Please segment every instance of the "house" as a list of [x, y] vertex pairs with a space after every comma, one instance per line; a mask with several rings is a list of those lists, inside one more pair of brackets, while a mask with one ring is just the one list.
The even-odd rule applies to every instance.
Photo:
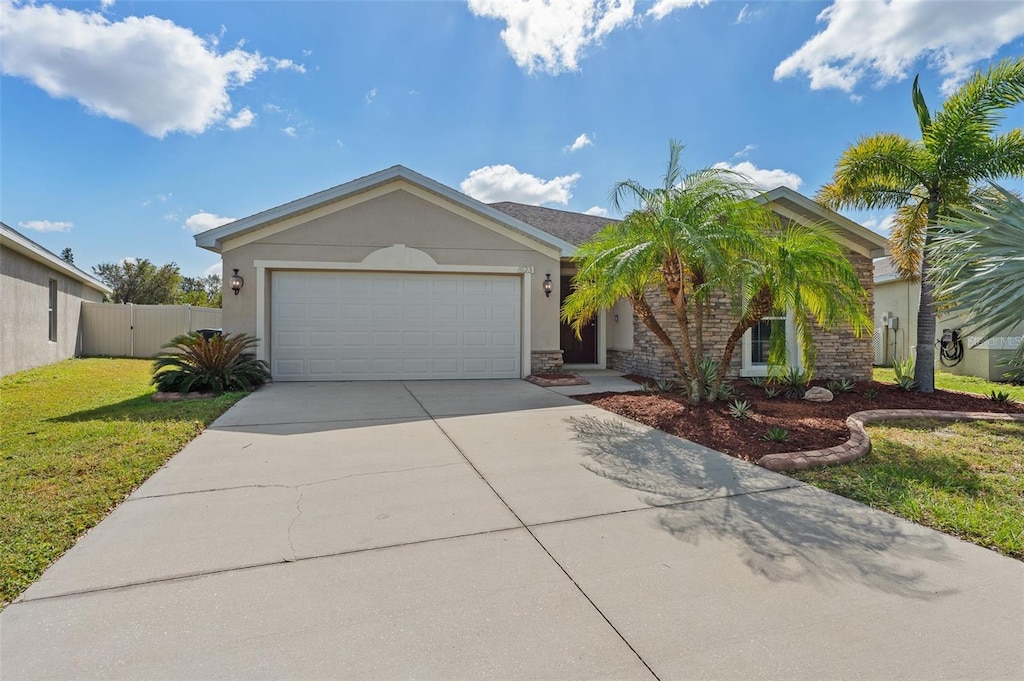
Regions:
[[[890, 366], [911, 357], [918, 342], [917, 321], [920, 298], [920, 283], [908, 281], [900, 276], [889, 257], [874, 260], [875, 365]], [[1012, 355], [1024, 335], [1024, 319], [1015, 327], [997, 337], [982, 342], [984, 331], [961, 337], [961, 332], [966, 326], [966, 319], [961, 316], [939, 315], [936, 322], [936, 369], [956, 374], [975, 376], [994, 381], [999, 380], [1008, 368], [1000, 363]], [[941, 342], [943, 333], [949, 331], [945, 348]], [[957, 331], [958, 343], [952, 340], [952, 331]]]
[[80, 318], [83, 301], [101, 302], [111, 289], [85, 272], [73, 266], [5, 224], [0, 223], [0, 376], [74, 357], [81, 349]]
[[[269, 362], [275, 380], [329, 380], [463, 378], [514, 378], [558, 370], [565, 364], [613, 368], [656, 375], [665, 369], [664, 353], [634, 319], [629, 305], [621, 302], [597, 317], [578, 340], [559, 320], [560, 303], [569, 290], [575, 247], [611, 221], [606, 218], [507, 202], [488, 205], [401, 166], [396, 166], [196, 235], [196, 245], [221, 254], [227, 282], [234, 271], [240, 285], [235, 295], [225, 294], [223, 326], [226, 332], [245, 332], [260, 338], [256, 356]], [[805, 222], [829, 221], [870, 290], [872, 258], [885, 252], [883, 238], [782, 187], [764, 196], [784, 219]], [[820, 335], [819, 363], [830, 374], [864, 377], [871, 371], [871, 338], [856, 340], [840, 332]], [[736, 372], [763, 373], [765, 366], [738, 358]]]

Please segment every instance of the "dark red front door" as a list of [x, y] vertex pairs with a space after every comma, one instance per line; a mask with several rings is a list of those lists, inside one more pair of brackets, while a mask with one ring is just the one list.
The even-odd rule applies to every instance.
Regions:
[[[597, 324], [595, 318], [581, 329], [581, 337], [577, 338], [576, 333], [569, 324], [562, 321], [560, 331], [561, 348], [563, 352], [563, 363], [568, 364], [597, 364]], [[565, 298], [571, 291], [571, 276], [561, 276], [560, 301], [564, 303]]]

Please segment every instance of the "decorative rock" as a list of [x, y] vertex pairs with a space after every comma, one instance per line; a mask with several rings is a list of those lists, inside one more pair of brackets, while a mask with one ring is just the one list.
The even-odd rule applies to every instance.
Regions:
[[816, 386], [808, 389], [802, 399], [814, 402], [831, 402], [834, 396], [832, 392], [825, 388]]

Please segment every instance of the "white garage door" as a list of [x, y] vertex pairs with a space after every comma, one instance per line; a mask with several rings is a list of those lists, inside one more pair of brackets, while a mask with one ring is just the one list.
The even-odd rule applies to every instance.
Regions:
[[376, 273], [362, 272], [276, 272], [272, 274], [271, 367], [275, 380], [386, 380], [409, 379], [520, 378], [521, 280], [516, 276]]

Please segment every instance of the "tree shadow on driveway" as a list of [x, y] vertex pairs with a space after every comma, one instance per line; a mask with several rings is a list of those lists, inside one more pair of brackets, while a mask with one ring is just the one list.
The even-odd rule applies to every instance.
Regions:
[[772, 582], [795, 581], [810, 582], [823, 589], [836, 582], [857, 582], [877, 590], [918, 599], [931, 599], [955, 592], [937, 586], [928, 574], [936, 564], [956, 564], [962, 560], [951, 551], [949, 541], [938, 533], [824, 491], [654, 430], [632, 425], [620, 419], [588, 416], [567, 419], [577, 441], [582, 443], [588, 460], [583, 465], [590, 471], [626, 487], [648, 493], [644, 502], [661, 509], [656, 524], [679, 540], [695, 545], [717, 542], [733, 546], [744, 564], [754, 573]]

